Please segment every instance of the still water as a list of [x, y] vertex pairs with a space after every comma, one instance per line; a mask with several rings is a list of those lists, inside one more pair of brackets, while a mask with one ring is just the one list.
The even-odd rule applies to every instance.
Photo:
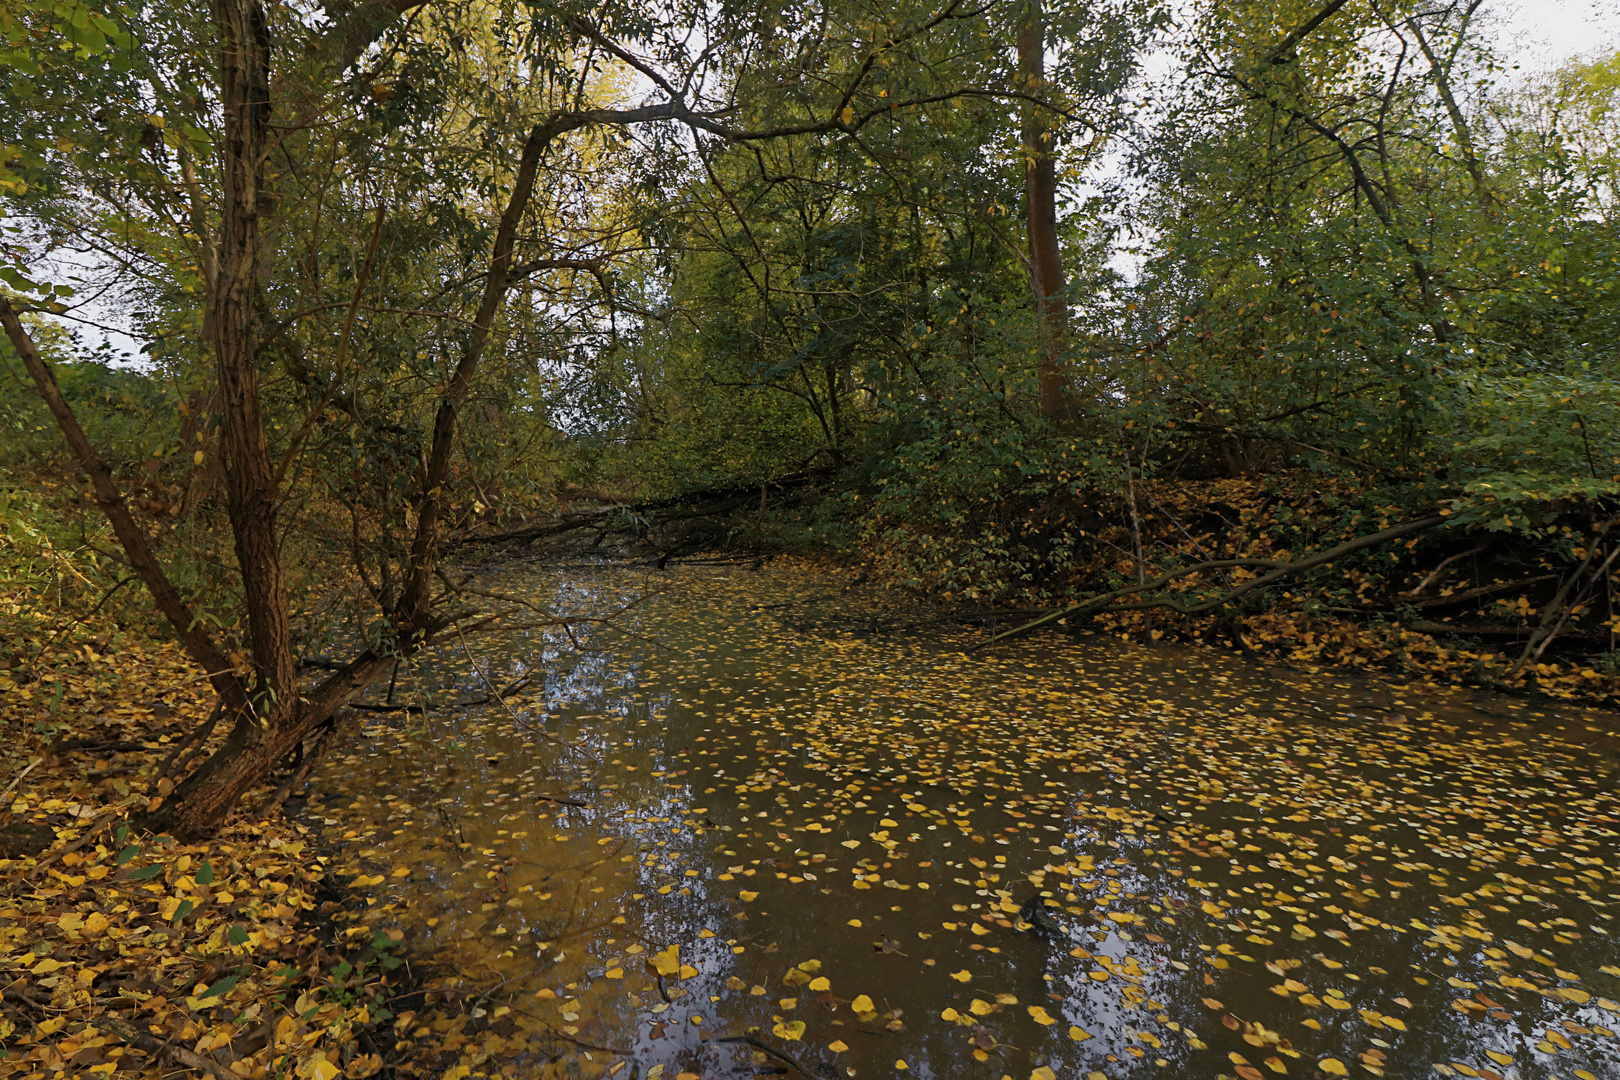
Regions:
[[452, 642], [401, 675], [394, 694], [423, 713], [377, 714], [355, 754], [328, 763], [310, 808], [347, 873], [372, 881], [372, 902], [401, 921], [412, 956], [431, 958], [475, 1021], [442, 1064], [459, 1075], [660, 1077], [787, 1075], [942, 1078], [1379, 1076], [1620, 1077], [1616, 758], [1613, 714], [1342, 674], [1261, 669], [1224, 654], [1045, 636], [966, 655], [983, 632], [940, 623], [876, 633], [895, 598], [822, 570], [693, 565], [661, 573], [507, 564], [480, 585], [559, 612], [603, 612], [640, 600], [608, 625], [534, 626]]

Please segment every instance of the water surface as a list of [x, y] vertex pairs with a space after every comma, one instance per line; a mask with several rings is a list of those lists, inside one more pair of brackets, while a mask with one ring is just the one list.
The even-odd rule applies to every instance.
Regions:
[[[451, 1041], [470, 1074], [748, 1077], [804, 1068], [814, 1075], [946, 1078], [1345, 1076], [1620, 1077], [1620, 949], [1615, 948], [1616, 760], [1612, 715], [1326, 672], [1265, 671], [1223, 654], [1046, 636], [966, 655], [982, 633], [942, 624], [873, 635], [871, 621], [899, 600], [827, 573], [787, 567], [693, 566], [657, 573], [513, 564], [491, 573], [487, 587], [561, 610], [604, 610], [647, 596], [612, 624], [574, 628], [534, 627], [455, 642], [401, 675], [395, 700], [424, 705], [426, 714], [378, 717], [357, 752], [328, 764], [312, 812], [343, 847], [342, 869], [371, 886], [377, 912], [406, 928], [411, 949], [458, 973], [476, 1022]], [[1056, 933], [1027, 933], [1019, 908], [1044, 896]], [[513, 685], [505, 702], [453, 707]]]

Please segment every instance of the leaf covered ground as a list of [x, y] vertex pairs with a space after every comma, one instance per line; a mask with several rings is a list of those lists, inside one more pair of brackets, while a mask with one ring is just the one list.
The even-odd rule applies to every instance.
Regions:
[[166, 838], [134, 837], [116, 823], [172, 789], [161, 773], [183, 741], [208, 715], [207, 685], [176, 648], [121, 632], [111, 622], [70, 627], [19, 619], [13, 664], [0, 673], [0, 709], [11, 781], [0, 820], [13, 836], [40, 829], [50, 846], [38, 855], [0, 859], [0, 1075], [25, 1077], [214, 1075], [236, 1077], [409, 1075], [414, 1049], [424, 1037], [450, 1036], [466, 1018], [459, 1002], [437, 1012], [426, 1003], [446, 1000], [427, 973], [413, 978], [396, 955], [406, 934], [399, 907], [371, 894], [382, 877], [336, 874], [312, 830], [295, 819], [256, 820], [251, 811], [271, 790], [250, 793], [242, 813], [209, 843], [183, 845]]

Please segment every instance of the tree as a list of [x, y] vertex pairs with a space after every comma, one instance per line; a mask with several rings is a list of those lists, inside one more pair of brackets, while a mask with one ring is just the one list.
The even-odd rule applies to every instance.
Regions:
[[[490, 4], [369, 3], [316, 18], [253, 0], [216, 0], [203, 27], [183, 5], [105, 12], [133, 44], [108, 68], [66, 70], [16, 96], [10, 140], [34, 146], [29, 181], [11, 200], [50, 236], [70, 236], [105, 253], [144, 304], [162, 362], [210, 371], [209, 421], [195, 435], [219, 459], [221, 500], [231, 539], [234, 603], [205, 619], [165, 572], [164, 557], [122, 500], [117, 465], [100, 458], [9, 302], [0, 319], [91, 482], [129, 560], [184, 646], [215, 686], [230, 733], [224, 744], [137, 824], [187, 837], [205, 832], [284, 759], [312, 763], [332, 742], [338, 712], [380, 673], [472, 615], [438, 565], [443, 539], [464, 512], [461, 414], [480, 389], [491, 352], [506, 370], [514, 342], [537, 341], [530, 359], [595, 338], [622, 304], [613, 277], [628, 232], [589, 199], [567, 201], [577, 179], [604, 159], [623, 176], [656, 174], [661, 155], [709, 145], [747, 154], [776, 143], [855, 147], [881, 126], [979, 101], [1015, 107], [1033, 95], [1011, 90], [977, 42], [989, 8], [903, 6], [878, 15], [856, 4], [761, 19], [751, 5], [678, 4], [652, 13], [639, 5], [508, 7]], [[346, 509], [356, 593], [352, 659], [311, 687], [299, 676], [299, 622], [312, 612], [310, 572], [289, 563], [291, 508], [321, 498]], [[919, 48], [929, 63], [881, 92], [874, 73]], [[632, 76], [644, 99], [625, 101], [628, 79], [602, 90], [611, 71]], [[832, 405], [845, 393], [840, 361], [827, 370]], [[72, 111], [82, 99], [114, 103], [90, 118]], [[556, 310], [559, 297], [576, 307], [565, 330]], [[343, 536], [315, 537], [330, 552]]]

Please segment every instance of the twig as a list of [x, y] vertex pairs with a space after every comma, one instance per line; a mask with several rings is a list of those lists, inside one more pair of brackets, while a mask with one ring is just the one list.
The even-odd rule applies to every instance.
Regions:
[[0, 796], [0, 802], [3, 802], [4, 798], [10, 794], [31, 771], [45, 760], [45, 757], [37, 758], [22, 770], [12, 781]]
[[108, 808], [90, 822], [80, 836], [70, 843], [43, 856], [25, 876], [29, 881], [39, 872], [65, 856], [82, 848], [99, 835], [106, 826], [122, 812], [140, 800], [139, 796], [132, 797]]
[[1489, 543], [1481, 543], [1473, 548], [1447, 558], [1437, 565], [1431, 573], [1418, 585], [1404, 595], [1411, 597], [1415, 597], [1422, 592], [1437, 579], [1441, 572], [1452, 563], [1464, 558], [1484, 552], [1488, 547]]
[[[1568, 617], [1566, 602], [1573, 587], [1582, 578], [1601, 550], [1601, 542], [1615, 522], [1611, 520], [1603, 525], [1588, 547], [1585, 557], [1565, 581], [1544, 610], [1541, 622], [1527, 643], [1519, 658], [1507, 674], [1509, 678], [1516, 676], [1533, 656], [1539, 658], [1547, 642], [1556, 634]], [[1613, 562], [1619, 547], [1605, 561], [1598, 573], [1603, 574]]]
[[122, 1040], [160, 1057], [167, 1056], [191, 1069], [205, 1072], [221, 1080], [241, 1080], [223, 1066], [189, 1050], [166, 1043], [161, 1043], [156, 1039], [107, 1016], [99, 1016], [94, 1021], [97, 1026], [105, 1025], [114, 1029]]
[[580, 808], [591, 809], [591, 804], [581, 801], [548, 795], [541, 794], [533, 796], [536, 800]]
[[707, 1041], [718, 1043], [744, 1043], [791, 1065], [804, 1076], [815, 1078], [820, 1074], [813, 1072], [798, 1059], [786, 1051], [778, 1049], [753, 1036], [746, 1035], [713, 1038]]
[[[1574, 603], [1565, 606], [1557, 619], [1540, 639], [1538, 644], [1533, 636], [1531, 643], [1527, 643], [1525, 652], [1509, 674], [1516, 674], [1528, 660], [1537, 662], [1547, 647], [1569, 619], [1585, 605], [1585, 590], [1583, 590], [1581, 599]], [[1605, 578], [1620, 552], [1620, 547], [1615, 547], [1593, 575], [1593, 582]], [[1593, 550], [1600, 550], [1594, 541]], [[1544, 616], [1543, 627], [1546, 627], [1546, 620]], [[1535, 646], [1532, 654], [1531, 645]], [[1539, 634], [1542, 628], [1538, 628]]]
[[532, 731], [548, 741], [581, 754], [594, 761], [598, 760], [594, 755], [568, 742], [523, 721], [499, 693], [472, 655], [458, 624], [456, 628], [459, 642], [472, 667], [486, 687], [517, 725], [523, 729]]
[[329, 752], [342, 725], [335, 715], [317, 739], [314, 745], [288, 778], [273, 794], [261, 809], [258, 815], [260, 819], [267, 819], [280, 808], [295, 788], [304, 783], [313, 771]]

